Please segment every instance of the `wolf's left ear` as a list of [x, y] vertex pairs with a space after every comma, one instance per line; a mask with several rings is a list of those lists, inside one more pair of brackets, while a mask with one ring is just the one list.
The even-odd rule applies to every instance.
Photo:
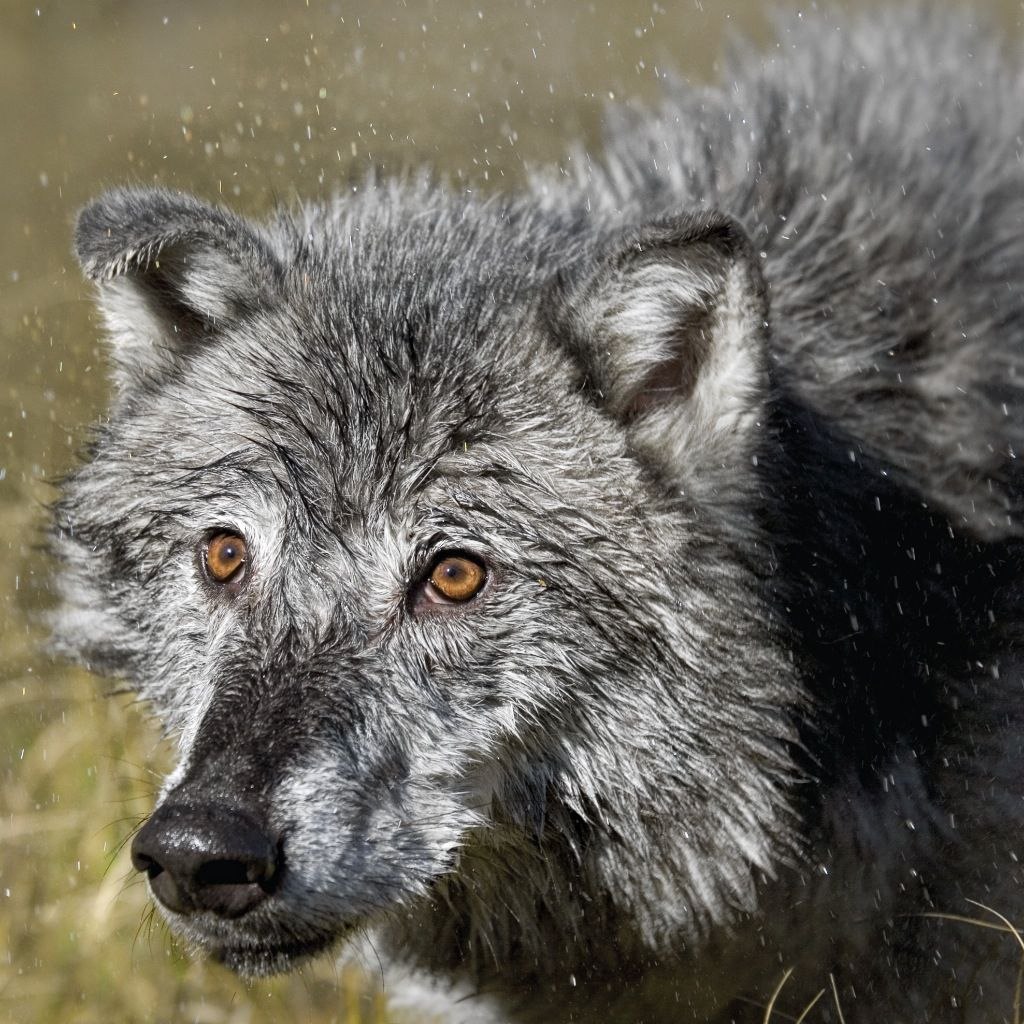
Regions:
[[122, 389], [141, 382], [159, 380], [189, 356], [191, 347], [273, 298], [280, 273], [275, 256], [256, 226], [220, 207], [209, 205], [191, 196], [162, 189], [124, 188], [106, 193], [80, 211], [75, 234], [75, 250], [85, 274], [99, 285], [99, 302], [111, 337], [116, 380]]
[[767, 303], [765, 284], [745, 232], [737, 222], [720, 213], [684, 216], [644, 226], [612, 241], [592, 269], [573, 285], [562, 285], [559, 318], [562, 335], [586, 376], [586, 386], [604, 408], [627, 425], [634, 443], [651, 451], [651, 456], [697, 487], [714, 487], [715, 470], [728, 468], [749, 455], [761, 417], [768, 386], [766, 351]]

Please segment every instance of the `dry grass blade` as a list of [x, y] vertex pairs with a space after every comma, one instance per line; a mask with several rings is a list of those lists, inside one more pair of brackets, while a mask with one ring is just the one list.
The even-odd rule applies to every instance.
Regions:
[[986, 905], [974, 900], [969, 899], [966, 901], [995, 917], [1005, 926], [1005, 930], [1014, 936], [1023, 953], [1024, 951], [1024, 938], [1019, 930], [1012, 923], [1009, 919], [994, 909]]
[[796, 1020], [794, 1024], [803, 1024], [811, 1011], [824, 995], [827, 990], [823, 988], [817, 993], [804, 1009]]
[[[769, 1024], [775, 1010], [775, 1006], [782, 990], [792, 975], [794, 968], [789, 968], [784, 973], [773, 992], [766, 1006], [762, 1024]], [[782, 1013], [776, 1015], [795, 1024], [804, 1024], [810, 1013], [827, 991], [823, 987], [804, 1008], [798, 1017], [794, 1018]]]
[[786, 984], [794, 971], [790, 968], [785, 971], [771, 995], [768, 1003], [765, 1009], [763, 1020], [763, 1024], [770, 1024], [770, 1022], [775, 1004], [783, 988]]
[[926, 918], [968, 924], [979, 928], [996, 931], [1001, 933], [1013, 935], [1020, 941], [1020, 933], [1009, 923], [999, 924], [963, 915], [939, 912], [924, 912], [916, 916]]
[[834, 977], [830, 972], [829, 979], [839, 1020], [839, 1024], [845, 1024], [845, 1019], [842, 1010]]

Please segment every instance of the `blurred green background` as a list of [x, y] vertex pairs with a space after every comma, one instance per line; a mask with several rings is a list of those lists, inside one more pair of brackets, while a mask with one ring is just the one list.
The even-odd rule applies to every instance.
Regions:
[[[372, 166], [393, 170], [425, 163], [476, 190], [514, 188], [529, 165], [557, 161], [575, 139], [596, 146], [605, 103], [655, 97], [659, 73], [669, 68], [697, 80], [712, 78], [729, 32], [767, 39], [767, 21], [758, 2], [612, 0], [597, 2], [300, 0], [0, 2], [0, 129], [5, 163], [0, 200], [0, 974], [0, 1020], [110, 1022], [382, 1021], [392, 1019], [374, 978], [321, 962], [292, 977], [248, 986], [218, 967], [189, 959], [148, 911], [145, 888], [131, 870], [124, 841], [148, 810], [169, 756], [144, 712], [127, 696], [110, 696], [111, 684], [49, 659], [43, 648], [52, 569], [43, 537], [53, 481], [73, 463], [92, 423], [102, 416], [107, 394], [106, 361], [88, 294], [68, 249], [76, 208], [115, 182], [152, 182], [187, 189], [256, 214], [295, 196], [325, 196]], [[1019, 34], [1022, 10], [1017, 0], [973, 5], [1011, 34]]]

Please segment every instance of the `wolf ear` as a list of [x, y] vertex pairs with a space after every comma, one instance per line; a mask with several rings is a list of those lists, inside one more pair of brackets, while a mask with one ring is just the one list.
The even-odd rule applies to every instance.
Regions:
[[644, 226], [614, 241], [580, 285], [564, 289], [562, 310], [568, 313], [568, 343], [587, 378], [587, 386], [607, 411], [627, 425], [633, 442], [697, 487], [714, 487], [714, 471], [729, 467], [751, 449], [768, 387], [766, 355], [767, 309], [766, 288], [745, 233], [738, 223], [721, 213], [685, 216]]
[[268, 243], [248, 221], [189, 196], [159, 189], [120, 189], [106, 193], [80, 211], [75, 232], [75, 250], [85, 274], [99, 285], [99, 301], [111, 338], [117, 383], [122, 387], [160, 378], [187, 354], [188, 348], [222, 327], [256, 309], [274, 293], [281, 273]]

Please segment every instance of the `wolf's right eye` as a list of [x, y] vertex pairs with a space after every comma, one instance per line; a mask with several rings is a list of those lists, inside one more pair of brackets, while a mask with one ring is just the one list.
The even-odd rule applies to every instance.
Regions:
[[245, 571], [247, 556], [246, 541], [237, 534], [222, 533], [212, 537], [207, 544], [205, 558], [205, 566], [210, 579], [215, 583], [222, 584], [240, 581]]

